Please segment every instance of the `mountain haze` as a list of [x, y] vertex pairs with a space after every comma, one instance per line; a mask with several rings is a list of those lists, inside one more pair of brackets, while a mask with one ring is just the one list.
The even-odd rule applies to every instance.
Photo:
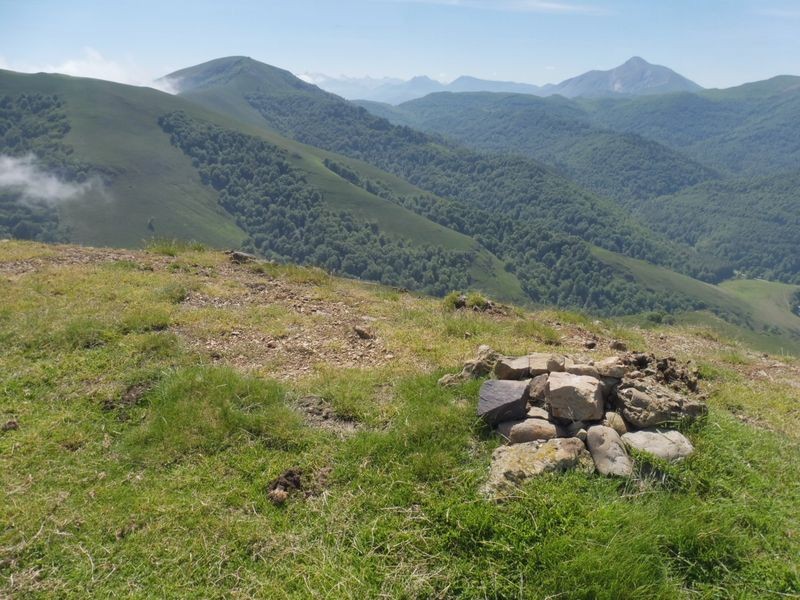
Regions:
[[407, 81], [391, 80], [376, 86], [377, 79], [366, 78], [362, 80], [319, 76], [314, 80], [321, 88], [351, 100], [364, 100], [395, 105], [433, 93], [442, 92], [488, 92], [529, 94], [541, 96], [560, 95], [571, 98], [577, 97], [635, 96], [679, 92], [695, 92], [703, 88], [666, 67], [651, 64], [639, 57], [633, 57], [623, 64], [609, 71], [591, 71], [556, 84], [540, 86], [526, 83], [488, 80], [467, 76], [462, 76], [447, 84], [436, 81], [424, 76], [417, 76]]

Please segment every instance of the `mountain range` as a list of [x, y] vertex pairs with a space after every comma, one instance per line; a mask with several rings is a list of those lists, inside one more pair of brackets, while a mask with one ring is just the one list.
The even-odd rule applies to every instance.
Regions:
[[366, 100], [394, 104], [398, 104], [438, 92], [498, 92], [532, 94], [540, 96], [561, 95], [569, 98], [589, 97], [635, 96], [679, 92], [692, 92], [702, 90], [701, 86], [678, 74], [667, 67], [651, 64], [639, 57], [633, 57], [618, 67], [605, 71], [595, 70], [566, 80], [560, 83], [537, 86], [532, 84], [489, 80], [466, 76], [462, 76], [447, 84], [432, 79], [426, 76], [418, 76], [406, 81], [393, 78], [337, 78], [320, 75], [305, 76], [304, 80], [311, 82], [326, 90], [351, 100]]
[[[735, 276], [774, 280], [747, 288], [791, 295], [800, 280], [797, 189], [800, 89], [797, 78], [785, 77], [731, 89], [647, 94], [645, 89], [672, 85], [661, 76], [638, 77], [626, 68], [614, 75], [638, 95], [569, 98], [504, 92], [445, 92], [401, 104], [351, 103], [285, 71], [245, 57], [227, 57], [178, 71], [165, 77], [180, 90], [177, 95], [101, 81], [46, 74], [27, 75], [0, 70], [0, 155], [17, 167], [31, 169], [73, 191], [61, 198], [37, 197], [20, 183], [0, 188], [0, 236], [132, 247], [153, 236], [189, 238], [216, 246], [239, 247], [277, 260], [317, 265], [336, 273], [439, 295], [455, 289], [479, 289], [500, 300], [572, 307], [604, 314], [705, 314], [707, 320], [786, 345], [800, 343], [800, 321], [791, 311], [763, 313], [755, 296], [741, 297], [726, 281]], [[603, 90], [618, 80], [593, 74], [585, 87]]]

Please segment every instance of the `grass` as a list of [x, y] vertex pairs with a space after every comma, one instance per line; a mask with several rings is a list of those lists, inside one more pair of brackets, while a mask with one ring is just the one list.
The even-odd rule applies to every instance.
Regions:
[[194, 451], [213, 453], [235, 443], [238, 437], [245, 436], [259, 441], [267, 448], [294, 449], [303, 445], [303, 435], [301, 418], [283, 403], [285, 392], [278, 383], [242, 376], [228, 368], [194, 366], [174, 371], [163, 377], [159, 385], [147, 398], [149, 408], [146, 420], [123, 440], [123, 445], [132, 455], [143, 460], [152, 460], [162, 463], [174, 460]]
[[[798, 290], [797, 286], [759, 280], [732, 280], [717, 286], [701, 282], [675, 272], [594, 247], [593, 253], [609, 265], [628, 274], [647, 287], [654, 290], [681, 293], [705, 305], [707, 310], [687, 313], [676, 317], [679, 324], [709, 327], [725, 337], [738, 340], [763, 351], [779, 353], [783, 352], [797, 354], [800, 350], [800, 317], [793, 313], [790, 301], [793, 294]], [[627, 321], [643, 320], [634, 318]]]
[[[440, 300], [401, 294], [388, 298], [380, 287], [331, 278], [318, 283], [300, 270], [253, 273], [247, 266], [223, 277], [216, 268], [225, 258], [200, 251], [190, 261], [210, 265], [205, 273], [170, 271], [169, 262], [183, 258], [141, 253], [134, 262], [150, 269], [48, 264], [12, 280], [0, 277], [0, 420], [17, 419], [19, 430], [0, 432], [0, 597], [145, 597], [666, 598], [780, 598], [800, 594], [800, 488], [796, 476], [800, 458], [798, 391], [788, 381], [752, 381], [747, 375], [755, 359], [746, 351], [698, 350], [697, 361], [710, 404], [709, 418], [686, 431], [697, 452], [676, 466], [641, 462], [638, 476], [628, 482], [575, 472], [536, 478], [505, 503], [486, 502], [479, 493], [493, 449], [500, 443], [477, 423], [474, 412], [479, 380], [446, 389], [435, 384], [442, 372], [452, 372], [484, 342], [509, 355], [548, 348], [547, 338], [565, 327], [590, 327], [605, 338], [640, 335], [612, 323], [596, 323], [579, 315], [516, 311], [508, 317], [468, 311], [461, 315], [443, 312]], [[258, 375], [215, 363], [186, 336], [196, 326], [206, 331], [314, 328], [314, 323], [280, 307], [236, 305], [245, 282], [271, 276], [293, 285], [295, 294], [343, 304], [355, 314], [371, 314], [379, 339], [395, 356], [379, 367], [343, 368], [325, 364], [276, 384], [279, 369]], [[346, 437], [307, 425], [291, 407], [293, 398], [311, 393], [324, 397], [338, 416], [357, 420], [362, 426]], [[300, 469], [308, 490], [275, 507], [266, 494], [267, 484], [289, 468]], [[173, 286], [230, 303], [212, 311], [171, 299]], [[0, 262], [39, 251], [35, 244], [0, 244]], [[166, 329], [124, 326], [129, 314], [138, 314], [135, 323], [159, 323], [151, 315], [168, 314]], [[563, 352], [585, 352], [565, 345]]]

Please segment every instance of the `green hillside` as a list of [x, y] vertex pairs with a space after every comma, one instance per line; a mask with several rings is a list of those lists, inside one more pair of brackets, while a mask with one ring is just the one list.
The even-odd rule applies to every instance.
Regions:
[[[436, 221], [474, 237], [509, 264], [533, 301], [620, 312], [634, 306], [673, 307], [689, 299], [647, 297], [592, 258], [587, 241], [615, 251], [674, 266], [700, 277], [718, 279], [725, 266], [705, 259], [690, 249], [662, 238], [637, 223], [615, 204], [590, 193], [531, 159], [480, 154], [408, 128], [398, 127], [292, 76], [287, 72], [243, 57], [230, 57], [187, 69], [167, 77], [180, 87], [182, 96], [207, 107], [234, 106], [233, 115], [246, 114], [255, 107], [263, 118], [263, 127], [309, 144], [363, 161], [390, 172], [437, 196], [420, 198], [399, 198], [390, 190], [382, 194]], [[381, 188], [369, 182], [365, 189]]]
[[698, 300], [698, 310], [677, 314], [677, 321], [684, 323], [712, 327], [728, 337], [741, 340], [765, 351], [778, 352], [800, 353], [800, 317], [793, 312], [792, 299], [800, 290], [798, 286], [760, 280], [731, 280], [718, 285], [708, 284], [644, 262], [610, 253], [601, 249], [595, 249], [595, 254], [609, 264], [628, 273], [643, 285], [652, 290], [673, 293], [677, 291]]
[[616, 132], [596, 126], [576, 104], [559, 97], [542, 98], [519, 94], [468, 93], [439, 93], [393, 107], [374, 103], [361, 103], [372, 113], [389, 119], [393, 122], [440, 134], [476, 149], [502, 153], [511, 153], [531, 157], [557, 169], [593, 191], [631, 206], [642, 199], [672, 193], [704, 181], [717, 178], [714, 171], [663, 145], [634, 134]]
[[[193, 161], [173, 143], [157, 122], [160, 117], [179, 110], [194, 119], [261, 140], [279, 150], [289, 167], [302, 175], [313, 188], [321, 191], [322, 200], [331, 212], [347, 211], [361, 222], [375, 222], [380, 232], [414, 246], [436, 247], [470, 257], [461, 283], [483, 290], [497, 298], [522, 301], [524, 295], [515, 277], [503, 269], [503, 264], [473, 240], [352, 185], [325, 167], [321, 161], [331, 153], [318, 151], [159, 91], [94, 80], [52, 75], [25, 75], [4, 71], [0, 73], [0, 95], [10, 98], [34, 94], [53, 95], [60, 99], [69, 130], [62, 140], [71, 161], [90, 166], [104, 181], [79, 200], [62, 203], [58, 208], [63, 236], [74, 242], [133, 247], [154, 236], [194, 239], [219, 247], [239, 247], [249, 235], [218, 202], [218, 190], [204, 184]], [[0, 146], [0, 150], [29, 152], [28, 147], [11, 147], [8, 138]], [[40, 144], [37, 149], [46, 154], [50, 146]], [[412, 193], [414, 189], [406, 184], [402, 193]], [[372, 176], [381, 179], [381, 174], [375, 171]]]
[[741, 177], [704, 183], [681, 191], [670, 196], [649, 199], [634, 207], [633, 211], [654, 228], [673, 239], [689, 244], [704, 253], [713, 255], [733, 266], [740, 275], [750, 278], [762, 278], [796, 284], [800, 284], [800, 256], [797, 251], [800, 246], [800, 170], [793, 173], [747, 178]]
[[675, 94], [619, 100], [583, 100], [578, 103], [587, 109], [595, 123], [614, 130], [638, 134], [681, 151], [703, 163], [734, 174], [759, 175], [797, 169], [800, 159], [800, 77], [783, 76], [722, 90], [708, 90], [693, 94]]

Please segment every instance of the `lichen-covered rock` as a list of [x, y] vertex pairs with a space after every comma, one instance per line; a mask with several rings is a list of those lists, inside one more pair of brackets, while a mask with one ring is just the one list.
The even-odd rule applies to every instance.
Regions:
[[634, 428], [647, 428], [686, 419], [693, 420], [707, 413], [707, 407], [704, 402], [697, 399], [690, 399], [671, 389], [660, 385], [636, 380], [632, 381], [626, 380], [617, 388], [617, 404], [622, 415]]
[[602, 419], [604, 411], [603, 384], [594, 377], [574, 375], [567, 373], [551, 373], [548, 382], [547, 402], [551, 415], [556, 418], [572, 421], [590, 421]]
[[662, 429], [649, 429], [624, 434], [621, 439], [628, 446], [653, 455], [667, 461], [678, 461], [692, 454], [694, 449], [690, 441], [678, 431]]
[[633, 463], [628, 455], [620, 435], [613, 429], [607, 426], [598, 425], [589, 428], [586, 443], [598, 472], [604, 475], [627, 477], [631, 475], [633, 470]]
[[504, 421], [523, 420], [526, 416], [527, 411], [528, 391], [529, 381], [488, 380], [483, 383], [480, 389], [477, 413], [488, 425], [493, 426]]
[[509, 421], [501, 423], [497, 426], [497, 432], [504, 437], [512, 444], [516, 444], [540, 440], [546, 440], [558, 437], [560, 432], [558, 427], [553, 423], [547, 420], [539, 418], [527, 418], [527, 419], [516, 421]]
[[527, 479], [545, 472], [557, 472], [579, 467], [593, 470], [593, 464], [583, 442], [575, 438], [556, 438], [545, 441], [537, 441], [499, 447], [494, 451], [488, 480], [483, 489], [484, 493], [496, 498]]

